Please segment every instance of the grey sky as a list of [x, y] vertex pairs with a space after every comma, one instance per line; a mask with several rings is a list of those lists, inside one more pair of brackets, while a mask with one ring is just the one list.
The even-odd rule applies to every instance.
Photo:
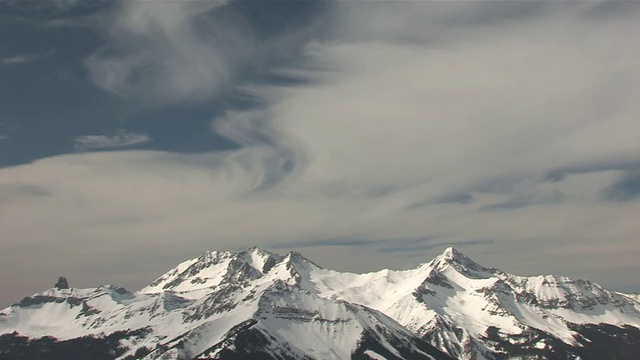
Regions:
[[92, 1], [22, 2], [0, 1], [0, 100], [0, 288], [0, 306], [51, 286], [60, 274], [67, 276], [73, 286], [87, 287], [110, 283], [138, 289], [181, 261], [209, 250], [228, 250], [256, 246], [279, 251], [298, 250], [321, 266], [354, 271], [411, 267], [428, 260], [451, 244], [482, 263], [518, 274], [553, 273], [593, 279], [608, 288], [640, 292], [640, 241], [640, 108], [640, 45], [633, 39], [640, 31], [640, 7], [634, 2], [328, 2]]

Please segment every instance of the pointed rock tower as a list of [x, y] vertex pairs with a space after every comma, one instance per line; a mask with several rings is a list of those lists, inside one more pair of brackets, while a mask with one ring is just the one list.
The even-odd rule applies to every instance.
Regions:
[[67, 281], [66, 277], [61, 276], [60, 278], [59, 276], [57, 283], [53, 286], [57, 289], [68, 289], [69, 287], [68, 281]]

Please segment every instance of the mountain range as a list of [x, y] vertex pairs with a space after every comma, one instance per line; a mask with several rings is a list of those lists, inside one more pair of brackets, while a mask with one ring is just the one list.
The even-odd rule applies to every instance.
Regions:
[[0, 312], [0, 359], [384, 359], [637, 359], [640, 352], [640, 300], [638, 295], [609, 291], [590, 281], [550, 275], [526, 277], [509, 274], [477, 263], [457, 250], [449, 248], [432, 260], [410, 270], [384, 270], [363, 274], [340, 272], [322, 268], [295, 251], [281, 255], [255, 248], [238, 252], [211, 251], [181, 263], [143, 289], [133, 292], [111, 284], [87, 289], [72, 288], [63, 277], [52, 288], [25, 298]]

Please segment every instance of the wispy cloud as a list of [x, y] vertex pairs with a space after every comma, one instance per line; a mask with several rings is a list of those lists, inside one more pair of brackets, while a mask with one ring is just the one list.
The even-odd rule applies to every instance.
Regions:
[[[245, 81], [251, 81], [251, 75], [262, 74], [265, 81], [299, 81], [296, 77], [276, 75], [268, 80], [269, 70], [283, 66], [290, 57], [300, 57], [298, 49], [309, 39], [320, 35], [312, 30], [316, 19], [306, 14], [308, 22], [296, 17], [304, 13], [313, 13], [323, 2], [252, 3], [248, 5], [243, 2], [221, 1], [119, 1], [112, 11], [98, 22], [97, 30], [103, 35], [105, 46], [85, 59], [86, 64], [94, 84], [125, 99], [151, 106], [163, 106], [182, 102], [194, 103], [225, 94], [235, 89]], [[257, 11], [270, 20], [264, 22], [254, 17]]]
[[[231, 26], [226, 27], [201, 15], [224, 5], [223, 1], [175, 1], [158, 3], [153, 1], [121, 1], [106, 20], [109, 25], [104, 29], [107, 47], [87, 58], [87, 66], [95, 83], [104, 89], [129, 99], [157, 102], [175, 102], [189, 98], [202, 99], [210, 96], [229, 83], [234, 62], [233, 53], [243, 51], [247, 45], [242, 30], [242, 22], [238, 30]], [[219, 19], [225, 23], [231, 23], [232, 19]]]
[[414, 203], [406, 207], [409, 209], [415, 209], [426, 206], [430, 206], [446, 204], [452, 204], [465, 205], [470, 204], [474, 202], [474, 198], [471, 194], [462, 192], [457, 192], [438, 196], [432, 199], [427, 200]]
[[116, 134], [111, 136], [105, 135], [86, 135], [77, 137], [73, 140], [75, 149], [81, 151], [99, 149], [119, 148], [142, 144], [149, 142], [151, 139], [148, 135], [141, 133], [136, 133], [128, 132], [124, 130], [120, 130]]
[[606, 188], [603, 192], [606, 199], [617, 201], [631, 201], [640, 198], [640, 168], [635, 171], [627, 173], [623, 175]]
[[269, 248], [276, 249], [302, 248], [315, 247], [359, 247], [373, 244], [378, 242], [377, 240], [367, 239], [360, 239], [352, 238], [354, 239], [344, 238], [335, 238], [333, 239], [323, 239], [307, 241], [299, 242], [301, 241], [296, 241], [280, 243], [269, 245]]
[[[229, 111], [211, 124], [214, 131], [238, 143], [237, 149], [200, 154], [175, 154], [159, 151], [125, 151], [81, 153], [44, 159], [25, 165], [0, 170], [0, 183], [28, 183], [44, 189], [52, 196], [37, 198], [18, 195], [0, 206], [1, 247], [32, 244], [41, 254], [26, 250], [0, 260], [10, 270], [40, 255], [39, 267], [56, 260], [51, 243], [64, 241], [67, 251], [93, 251], [92, 259], [108, 264], [100, 255], [116, 248], [131, 259], [151, 248], [173, 256], [172, 263], [206, 248], [226, 249], [252, 245], [303, 246], [322, 264], [346, 263], [353, 270], [370, 270], [381, 266], [404, 267], [411, 251], [425, 255], [446, 243], [471, 246], [479, 252], [499, 248], [489, 263], [517, 273], [524, 262], [537, 262], [537, 270], [589, 276], [612, 264], [637, 269], [637, 253], [620, 253], [569, 260], [553, 253], [553, 248], [607, 242], [617, 249], [637, 242], [638, 225], [637, 177], [626, 177], [632, 169], [607, 166], [598, 171], [574, 169], [574, 165], [638, 158], [637, 101], [640, 96], [640, 46], [626, 39], [640, 30], [636, 12], [615, 14], [596, 20], [584, 14], [593, 4], [572, 3], [532, 5], [513, 2], [509, 11], [490, 12], [479, 3], [347, 2], [339, 6], [331, 27], [332, 41], [310, 41], [304, 49], [304, 59], [312, 61], [313, 71], [302, 65], [291, 70], [313, 80], [294, 85], [258, 83], [243, 89], [263, 101], [259, 109]], [[216, 38], [216, 25], [194, 15], [220, 8], [172, 3], [176, 12], [147, 8], [151, 2], [122, 2], [122, 19], [113, 18], [107, 35], [113, 44], [87, 61], [95, 83], [126, 98], [162, 103], [208, 96], [225, 86], [227, 66], [251, 39], [234, 26], [228, 36], [242, 35], [229, 51], [217, 48], [230, 38]], [[99, 135], [86, 141], [91, 147], [134, 141]], [[602, 196], [613, 183], [617, 192], [612, 197], [629, 201], [605, 201]], [[605, 281], [630, 281], [610, 272]], [[502, 203], [504, 211], [479, 211]]]
[[419, 256], [424, 257], [430, 250], [439, 249], [440, 251], [446, 247], [451, 246], [457, 247], [461, 249], [465, 249], [482, 245], [490, 245], [495, 242], [492, 240], [473, 240], [473, 239], [462, 241], [446, 241], [446, 239], [441, 239], [425, 237], [426, 238], [406, 239], [402, 239], [387, 241], [377, 246], [376, 251], [384, 254], [406, 256]]
[[628, 156], [626, 157], [612, 157], [606, 160], [595, 158], [597, 159], [590, 159], [582, 163], [566, 165], [561, 167], [549, 170], [545, 178], [550, 181], [557, 181], [562, 180], [566, 177], [571, 175], [591, 173], [611, 171], [636, 171], [640, 169], [640, 158], [633, 156]]
[[33, 198], [51, 196], [51, 193], [44, 188], [39, 186], [27, 183], [9, 183], [0, 185], [0, 203], [11, 201], [13, 199], [27, 198], [31, 199]]
[[52, 55], [56, 51], [52, 50], [43, 53], [21, 54], [5, 57], [0, 58], [0, 65], [19, 65], [33, 62]]

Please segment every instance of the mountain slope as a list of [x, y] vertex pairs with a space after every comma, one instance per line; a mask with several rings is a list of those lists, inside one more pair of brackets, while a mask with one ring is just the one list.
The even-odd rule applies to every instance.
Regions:
[[69, 349], [85, 349], [78, 358], [133, 359], [443, 359], [491, 359], [512, 358], [589, 359], [598, 353], [609, 358], [632, 359], [633, 354], [640, 353], [640, 306], [635, 295], [610, 292], [589, 281], [553, 276], [521, 277], [484, 267], [452, 248], [416, 269], [401, 271], [384, 270], [366, 274], [343, 273], [322, 268], [295, 252], [283, 256], [254, 248], [239, 252], [209, 252], [180, 264], [140, 291], [132, 293], [116, 286], [104, 286], [94, 289], [71, 289], [62, 278], [54, 288], [32, 296], [0, 312], [0, 358], [71, 359]]
[[450, 359], [447, 355], [427, 344], [410, 331], [380, 312], [343, 301], [326, 299], [304, 289], [305, 279], [311, 270], [320, 268], [294, 252], [284, 257], [255, 249], [237, 253], [208, 253], [194, 260], [182, 264], [141, 291], [134, 294], [113, 286], [85, 289], [54, 288], [27, 298], [0, 313], [0, 358], [45, 358], [51, 354], [58, 354], [61, 359], [72, 358], [73, 354], [65, 354], [63, 350], [75, 347], [94, 347], [102, 350], [88, 352], [78, 358], [102, 352], [114, 358], [175, 359], [207, 358], [226, 359], [343, 359], [347, 358], [426, 359]]
[[450, 247], [443, 254], [413, 270], [403, 271], [384, 271], [360, 275], [321, 271], [312, 274], [312, 282], [316, 284], [321, 295], [361, 304], [382, 311], [427, 341], [456, 358], [465, 359], [505, 357], [514, 351], [507, 344], [516, 345], [520, 352], [536, 355], [553, 352], [557, 348], [566, 353], [581, 347], [581, 329], [588, 324], [629, 325], [640, 328], [640, 305], [630, 297], [604, 290], [598, 285], [587, 281], [554, 276], [520, 277], [491, 268], [486, 268]]

